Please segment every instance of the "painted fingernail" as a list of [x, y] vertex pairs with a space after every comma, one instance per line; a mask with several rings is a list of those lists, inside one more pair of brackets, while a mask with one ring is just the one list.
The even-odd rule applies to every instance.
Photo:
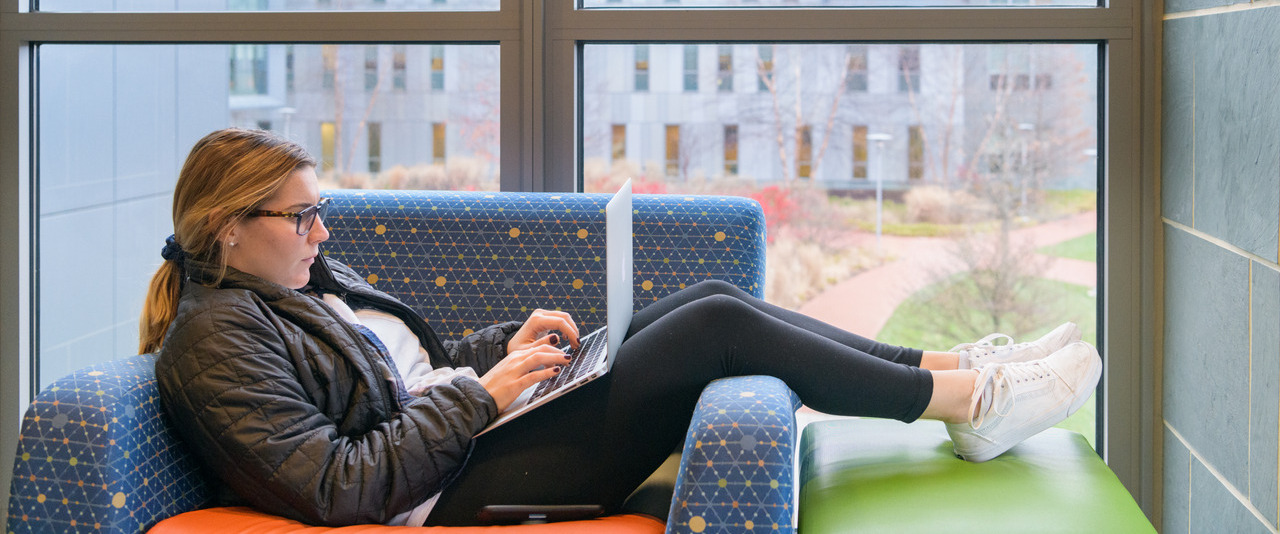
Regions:
[[559, 336], [553, 333], [550, 337], [550, 344], [554, 345], [558, 345], [559, 343]]
[[571, 356], [567, 354], [565, 354], [564, 357], [566, 361], [571, 360]]
[[563, 368], [563, 366], [555, 366], [553, 370], [554, 373], [560, 373]]

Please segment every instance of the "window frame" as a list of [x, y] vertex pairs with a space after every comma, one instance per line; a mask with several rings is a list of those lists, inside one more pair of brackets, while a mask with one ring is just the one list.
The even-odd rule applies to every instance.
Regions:
[[[1160, 287], [1158, 75], [1161, 4], [1154, 0], [1112, 0], [1098, 7], [782, 8], [738, 9], [729, 14], [717, 9], [580, 9], [566, 0], [501, 0], [499, 12], [474, 12], [334, 11], [295, 12], [59, 13], [30, 11], [29, 0], [0, 0], [0, 392], [0, 451], [15, 449], [20, 418], [30, 400], [32, 377], [30, 357], [38, 328], [35, 212], [37, 188], [32, 185], [37, 139], [33, 108], [38, 96], [36, 45], [48, 43], [309, 44], [499, 44], [501, 80], [501, 189], [507, 191], [581, 191], [580, 107], [581, 74], [579, 60], [583, 43], [954, 42], [1044, 41], [1100, 44], [1100, 155], [1104, 155], [1099, 190], [1100, 278], [1106, 289], [1099, 301], [1099, 346], [1108, 362], [1102, 385], [1103, 408], [1099, 413], [1103, 456], [1150, 517], [1159, 520], [1159, 404]], [[10, 470], [0, 468], [0, 512], [7, 511]]]

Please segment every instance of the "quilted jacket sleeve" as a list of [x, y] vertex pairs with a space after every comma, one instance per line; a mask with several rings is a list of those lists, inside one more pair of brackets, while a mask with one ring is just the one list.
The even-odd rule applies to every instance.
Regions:
[[506, 355], [507, 344], [510, 339], [519, 329], [523, 323], [518, 321], [512, 321], [488, 326], [458, 340], [447, 340], [443, 342], [448, 357], [456, 366], [473, 368], [477, 374], [482, 376]]
[[497, 415], [496, 405], [486, 391], [475, 381], [462, 379], [435, 388], [372, 424], [362, 433], [343, 432], [308, 391], [316, 381], [332, 384], [349, 381], [341, 390], [363, 391], [362, 373], [345, 369], [340, 358], [332, 359], [330, 368], [301, 369], [288, 354], [297, 354], [296, 341], [256, 310], [221, 307], [203, 312], [173, 327], [156, 367], [162, 399], [178, 431], [210, 470], [252, 506], [311, 524], [334, 525], [384, 523], [397, 513], [409, 510], [440, 489], [467, 458], [471, 437]]

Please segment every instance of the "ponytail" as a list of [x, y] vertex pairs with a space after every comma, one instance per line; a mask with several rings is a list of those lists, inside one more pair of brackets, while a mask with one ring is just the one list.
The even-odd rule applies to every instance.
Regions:
[[140, 318], [140, 337], [139, 354], [154, 352], [160, 349], [169, 326], [175, 317], [180, 296], [183, 274], [180, 258], [175, 260], [165, 260], [152, 277]]

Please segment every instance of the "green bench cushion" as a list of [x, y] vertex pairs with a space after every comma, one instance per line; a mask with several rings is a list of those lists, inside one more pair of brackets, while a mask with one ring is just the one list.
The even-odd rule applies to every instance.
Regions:
[[937, 533], [990, 532], [1093, 532], [1143, 533], [1156, 532], [1128, 492], [1080, 434], [1055, 428], [1028, 439], [996, 459], [978, 464], [955, 458], [944, 424], [936, 421], [921, 421], [910, 424], [878, 419], [844, 419], [811, 423], [803, 432], [800, 451], [799, 529], [806, 534], [849, 532]]

